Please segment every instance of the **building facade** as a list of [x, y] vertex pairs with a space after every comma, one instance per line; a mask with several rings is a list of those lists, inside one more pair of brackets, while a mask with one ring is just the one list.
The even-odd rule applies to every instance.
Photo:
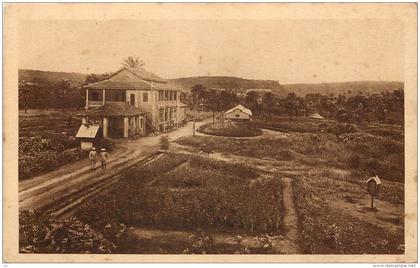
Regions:
[[127, 138], [133, 136], [145, 134], [147, 132], [163, 132], [171, 128], [178, 127], [185, 119], [185, 112], [186, 106], [180, 102], [180, 94], [182, 89], [162, 78], [141, 68], [122, 68], [104, 80], [84, 86], [86, 90], [86, 102], [85, 111], [81, 113], [82, 118], [82, 124], [100, 124], [103, 133], [103, 137], [120, 138], [120, 137]]
[[223, 118], [225, 119], [234, 120], [251, 120], [252, 118], [252, 114], [251, 110], [239, 104], [239, 105], [236, 106], [230, 109], [223, 114]]

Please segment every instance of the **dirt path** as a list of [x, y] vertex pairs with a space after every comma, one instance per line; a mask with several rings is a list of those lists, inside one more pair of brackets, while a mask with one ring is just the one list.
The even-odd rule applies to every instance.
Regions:
[[[137, 227], [135, 228], [131, 228], [131, 233], [141, 241], [140, 245], [146, 243], [148, 243], [162, 250], [162, 253], [167, 253], [164, 248], [168, 248], [168, 245], [188, 245], [191, 241], [191, 236], [194, 232], [175, 230], [166, 230], [151, 228], [141, 228]], [[208, 232], [207, 234], [211, 236], [216, 246], [225, 245], [232, 245], [239, 244], [249, 249], [261, 249], [263, 246], [258, 241], [256, 236], [246, 235], [242, 235], [218, 232]], [[295, 254], [289, 250], [292, 245], [286, 237], [279, 235], [271, 237], [272, 244], [272, 248], [269, 248], [270, 254]], [[141, 253], [148, 253], [143, 251], [143, 248]], [[154, 253], [153, 251], [149, 253]]]
[[291, 242], [286, 250], [288, 254], [297, 254], [301, 253], [298, 242], [299, 237], [298, 236], [298, 219], [294, 203], [294, 196], [292, 186], [292, 178], [282, 178], [283, 200], [283, 207], [284, 211], [283, 218], [283, 224], [284, 236]]
[[[55, 202], [60, 202], [63, 196], [79, 191], [91, 186], [95, 183], [108, 178], [123, 171], [128, 167], [152, 154], [158, 150], [161, 136], [166, 136], [172, 141], [184, 136], [192, 135], [192, 122], [185, 126], [157, 136], [150, 136], [131, 141], [118, 142], [118, 150], [110, 154], [107, 170], [102, 170], [98, 167], [95, 171], [91, 171], [87, 160], [80, 161], [62, 167], [58, 170], [30, 179], [19, 182], [19, 207], [22, 208], [34, 209], [47, 206]], [[198, 127], [202, 123], [196, 123]]]

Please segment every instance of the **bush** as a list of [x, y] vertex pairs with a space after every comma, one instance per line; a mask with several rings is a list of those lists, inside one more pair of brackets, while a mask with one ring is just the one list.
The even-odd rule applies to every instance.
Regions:
[[19, 212], [19, 253], [91, 253], [111, 253], [114, 246], [99, 233], [92, 229], [91, 226], [84, 224], [74, 217], [63, 220], [56, 220], [51, 215], [38, 211], [32, 211], [24, 210]]
[[160, 146], [161, 150], [168, 150], [170, 146], [169, 138], [166, 136], [162, 136], [160, 139]]

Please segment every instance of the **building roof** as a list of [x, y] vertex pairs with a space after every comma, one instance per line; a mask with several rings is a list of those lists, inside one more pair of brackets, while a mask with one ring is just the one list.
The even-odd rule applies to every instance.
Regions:
[[116, 117], [119, 116], [133, 116], [142, 114], [146, 114], [147, 112], [137, 107], [128, 104], [124, 102], [109, 102], [102, 105], [100, 106], [92, 109], [81, 112], [80, 115], [87, 116], [112, 116]]
[[381, 184], [381, 181], [378, 176], [374, 176], [370, 178], [365, 182], [368, 183], [372, 180], [374, 180], [375, 181], [377, 185]]
[[76, 138], [95, 138], [99, 130], [100, 126], [98, 125], [81, 125], [76, 135]]
[[237, 109], [238, 109], [244, 113], [250, 115], [248, 116], [252, 116], [252, 111], [249, 109], [240, 104], [230, 109], [223, 114], [226, 114], [232, 112]]
[[168, 80], [159, 77], [153, 73], [149, 72], [142, 68], [133, 69], [132, 68], [125, 67], [110, 75], [104, 80], [89, 84], [83, 87], [90, 89], [137, 89], [148, 90], [152, 89], [173, 90], [179, 91], [183, 90], [177, 86], [173, 84], [168, 82]]
[[318, 119], [323, 119], [325, 118], [318, 113], [314, 113], [310, 115], [309, 118]]

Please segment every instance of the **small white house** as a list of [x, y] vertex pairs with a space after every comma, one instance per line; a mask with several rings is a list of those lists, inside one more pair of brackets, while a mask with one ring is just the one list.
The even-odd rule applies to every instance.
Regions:
[[232, 108], [225, 112], [223, 116], [225, 119], [234, 120], [251, 120], [252, 116], [252, 114], [251, 110], [239, 104], [239, 105], [236, 106]]
[[79, 129], [76, 135], [76, 138], [80, 140], [81, 144], [81, 150], [90, 150], [93, 146], [98, 146], [98, 142], [99, 142], [101, 137], [100, 134], [100, 125], [94, 125], [82, 124]]

